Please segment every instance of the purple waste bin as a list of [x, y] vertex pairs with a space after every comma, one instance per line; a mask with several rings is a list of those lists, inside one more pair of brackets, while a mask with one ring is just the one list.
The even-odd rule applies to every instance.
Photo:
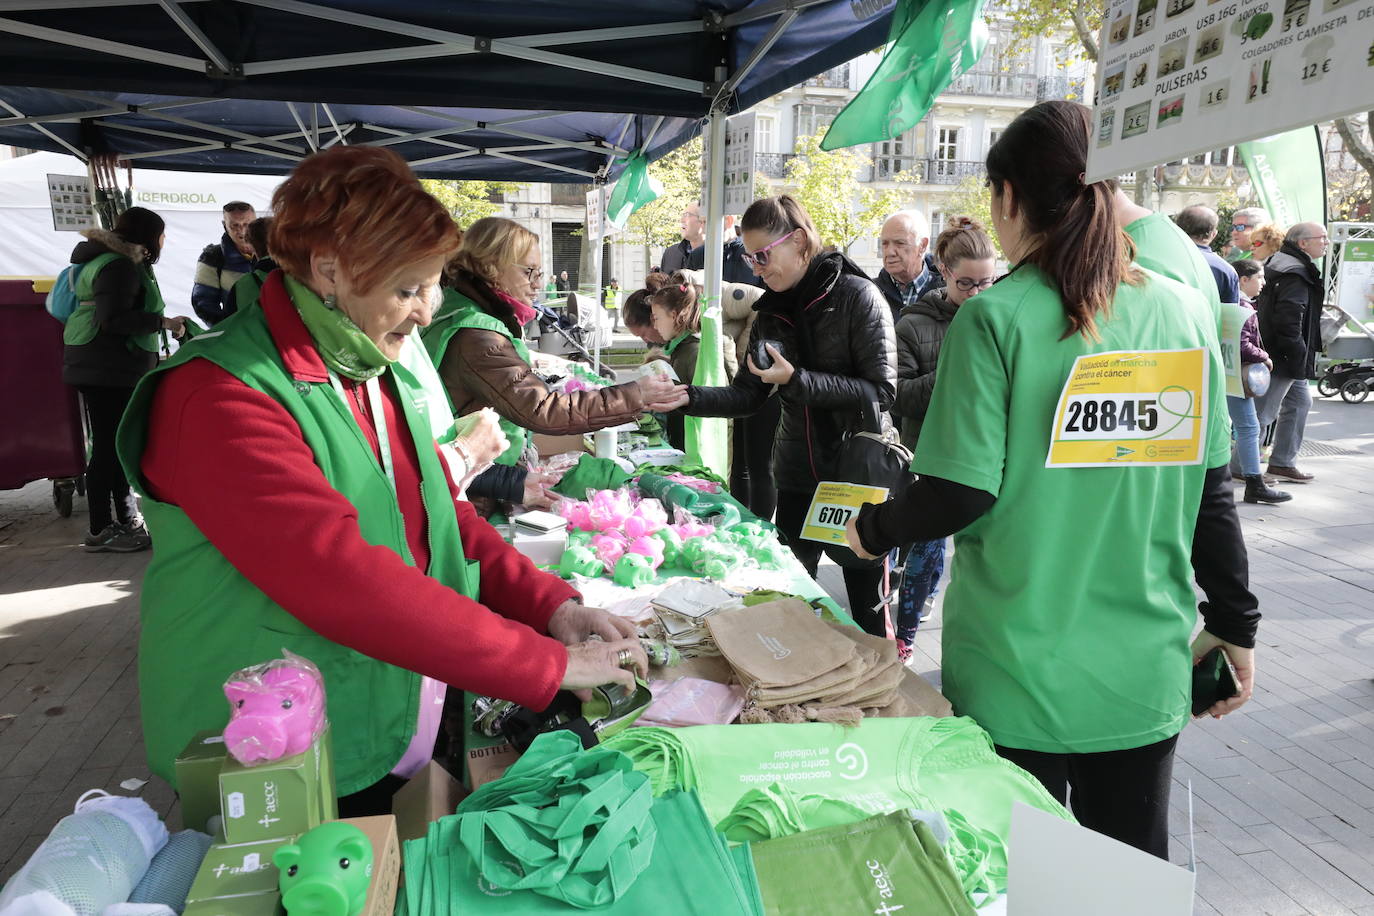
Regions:
[[0, 431], [0, 489], [17, 489], [33, 481], [48, 478], [54, 479], [54, 501], [61, 515], [70, 515], [72, 494], [85, 468], [85, 439], [77, 391], [61, 381], [63, 351], [62, 325], [45, 311], [44, 300], [50, 279], [0, 279]]

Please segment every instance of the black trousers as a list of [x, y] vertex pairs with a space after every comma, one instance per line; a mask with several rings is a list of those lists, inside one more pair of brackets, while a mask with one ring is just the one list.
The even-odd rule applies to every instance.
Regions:
[[1178, 735], [1156, 743], [1126, 750], [1079, 754], [1058, 754], [995, 746], [998, 754], [1033, 774], [1061, 804], [1065, 804], [1067, 795], [1073, 813], [1082, 825], [1163, 859], [1168, 860], [1168, 809], [1173, 763]]
[[[813, 492], [779, 491], [775, 523], [783, 542], [791, 549], [808, 573], [815, 578], [823, 548], [819, 542], [800, 539], [800, 535]], [[882, 598], [883, 568], [881, 564], [870, 568], [843, 568], [843, 574], [851, 616], [868, 633], [881, 636], [886, 634], [885, 620], [881, 610], [873, 610]]]
[[773, 396], [766, 401], [762, 409], [752, 416], [734, 419], [733, 450], [730, 481], [731, 494], [761, 519], [771, 520], [777, 505], [777, 496], [772, 473], [772, 453], [775, 435], [781, 414], [780, 398]]
[[116, 453], [115, 444], [117, 428], [133, 394], [133, 388], [93, 386], [80, 386], [80, 391], [91, 434], [91, 453], [85, 473], [91, 534], [97, 534], [116, 519], [122, 524], [127, 524], [137, 517], [137, 505]]

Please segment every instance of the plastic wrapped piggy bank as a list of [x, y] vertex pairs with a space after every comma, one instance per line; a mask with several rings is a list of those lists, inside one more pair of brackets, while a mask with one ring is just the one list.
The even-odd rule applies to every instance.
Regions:
[[317, 668], [307, 660], [287, 653], [286, 658], [240, 670], [223, 687], [231, 708], [231, 718], [223, 734], [228, 753], [242, 764], [249, 766], [303, 753], [324, 730], [326, 705], [322, 678]]
[[284, 907], [291, 916], [357, 916], [364, 908], [373, 869], [373, 852], [371, 842], [361, 830], [352, 824], [331, 821], [303, 834], [296, 843], [280, 847], [273, 855], [273, 864], [280, 870], [279, 887]]

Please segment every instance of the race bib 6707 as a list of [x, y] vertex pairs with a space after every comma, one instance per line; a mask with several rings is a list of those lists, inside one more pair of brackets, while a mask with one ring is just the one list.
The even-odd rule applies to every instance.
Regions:
[[1161, 465], [1191, 465], [1200, 463], [1206, 440], [1206, 406], [1208, 402], [1207, 351], [1203, 348], [1180, 350], [1116, 351], [1078, 356], [1057, 402], [1046, 465], [1052, 468], [1079, 467], [1106, 467], [1134, 464]]

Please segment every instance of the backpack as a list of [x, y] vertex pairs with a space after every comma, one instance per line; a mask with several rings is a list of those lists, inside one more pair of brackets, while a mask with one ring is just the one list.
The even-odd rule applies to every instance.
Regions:
[[80, 303], [74, 291], [81, 270], [86, 264], [70, 264], [59, 272], [53, 285], [45, 300], [45, 309], [57, 320], [65, 324]]
[[65, 324], [80, 304], [76, 291], [81, 273], [86, 266], [94, 264], [97, 270], [121, 255], [112, 252], [108, 252], [95, 257], [87, 262], [69, 265], [59, 272], [51, 290], [45, 299], [45, 308], [54, 318]]

